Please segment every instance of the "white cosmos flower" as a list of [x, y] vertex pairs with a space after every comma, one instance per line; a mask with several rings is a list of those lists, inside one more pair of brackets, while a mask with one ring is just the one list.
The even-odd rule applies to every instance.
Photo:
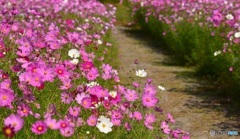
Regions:
[[100, 40], [98, 40], [97, 43], [101, 45], [102, 44], [104, 43]]
[[89, 83], [87, 83], [85, 84], [89, 87], [92, 87], [100, 84], [96, 83], [98, 82], [93, 82], [93, 81]]
[[136, 71], [136, 76], [142, 77], [146, 77], [147, 76], [147, 72], [143, 69], [141, 70]]
[[228, 20], [233, 20], [234, 18], [235, 17], [231, 14], [227, 14], [226, 17]]
[[76, 58], [80, 57], [80, 52], [76, 49], [72, 49], [68, 51], [68, 56], [70, 56], [72, 58]]
[[214, 51], [214, 56], [216, 56], [222, 53], [221, 52], [220, 50], [215, 52]]
[[71, 60], [71, 63], [76, 65], [77, 63], [78, 65], [79, 61], [78, 59], [75, 59]]
[[111, 119], [104, 117], [106, 116], [99, 116], [101, 117], [97, 120], [99, 121], [96, 126], [100, 131], [101, 132], [105, 133], [106, 134], [112, 131], [112, 129], [113, 123], [109, 120]]
[[240, 36], [240, 32], [236, 32], [234, 35], [235, 38], [239, 38]]
[[159, 85], [158, 88], [159, 89], [163, 91], [165, 91], [165, 88], [163, 86]]
[[112, 96], [114, 99], [117, 95], [117, 92], [115, 91], [111, 91], [109, 92], [110, 96]]

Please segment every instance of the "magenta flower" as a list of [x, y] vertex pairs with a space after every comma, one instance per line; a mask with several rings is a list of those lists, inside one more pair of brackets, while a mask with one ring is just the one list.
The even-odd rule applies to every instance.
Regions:
[[86, 97], [82, 99], [81, 104], [85, 109], [89, 109], [91, 106], [92, 105], [91, 98], [87, 97]]
[[94, 80], [99, 76], [97, 68], [91, 68], [87, 73], [86, 77], [89, 81], [93, 81]]
[[63, 65], [58, 65], [55, 67], [55, 71], [59, 78], [63, 78], [63, 77], [67, 78], [69, 76], [66, 69]]
[[96, 126], [97, 122], [97, 117], [95, 115], [91, 115], [87, 120], [88, 125], [91, 126]]
[[158, 99], [154, 96], [150, 94], [144, 93], [142, 97], [142, 102], [143, 106], [146, 106], [148, 108], [154, 107], [158, 102]]
[[11, 102], [12, 103], [14, 99], [14, 93], [12, 91], [4, 89], [0, 89], [0, 106], [12, 106]]
[[132, 102], [137, 100], [138, 99], [138, 95], [135, 90], [133, 90], [127, 89], [127, 90], [124, 95], [124, 96], [127, 100]]
[[59, 126], [60, 129], [64, 129], [70, 126], [68, 121], [65, 119], [64, 120], [60, 119], [58, 122]]
[[92, 62], [86, 61], [81, 64], [81, 68], [85, 71], [87, 71], [91, 69], [92, 67], [93, 69], [94, 64]]
[[22, 129], [23, 125], [24, 125], [24, 121], [21, 117], [20, 115], [11, 114], [11, 115], [7, 117], [4, 121], [4, 125], [7, 126], [11, 125], [14, 129], [15, 133], [16, 132]]
[[45, 122], [43, 121], [36, 121], [33, 125], [32, 123], [31, 131], [36, 134], [38, 135], [43, 134], [47, 131], [47, 126]]

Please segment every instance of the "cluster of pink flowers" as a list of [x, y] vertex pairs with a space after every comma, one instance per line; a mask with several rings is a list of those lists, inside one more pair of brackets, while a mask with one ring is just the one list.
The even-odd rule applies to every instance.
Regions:
[[[99, 128], [100, 132], [108, 133], [112, 131], [112, 126], [124, 126], [127, 131], [131, 131], [132, 124], [124, 120], [128, 118], [140, 121], [151, 131], [155, 128], [162, 129], [162, 133], [176, 137], [182, 136], [186, 139], [189, 138], [189, 134], [178, 130], [173, 130], [167, 125], [168, 121], [173, 122], [173, 119], [169, 118], [165, 121], [164, 125], [159, 123], [158, 127], [153, 126], [156, 122], [157, 115], [153, 113], [147, 113], [141, 109], [136, 109], [132, 106], [140, 102], [141, 107], [147, 110], [151, 110], [162, 111], [156, 107], [159, 100], [156, 95], [157, 91], [149, 79], [144, 87], [143, 91], [139, 93], [140, 84], [135, 81], [132, 89], [120, 85], [120, 81], [117, 70], [105, 61], [105, 56], [111, 48], [111, 43], [105, 42], [104, 37], [109, 30], [114, 27], [116, 8], [111, 5], [106, 6], [94, 0], [51, 0], [47, 1], [35, 0], [36, 1], [28, 0], [23, 1], [11, 0], [9, 1], [0, 1], [0, 15], [1, 19], [0, 26], [0, 69], [0, 109], [6, 112], [0, 114], [1, 119], [4, 119], [3, 133], [8, 137], [12, 137], [19, 131], [26, 127], [25, 131], [30, 131], [37, 135], [45, 134], [49, 130], [58, 130], [61, 135], [67, 137], [72, 136], [79, 127], [86, 126]], [[115, 85], [110, 87], [106, 84], [110, 83]], [[35, 120], [24, 120], [29, 117]], [[12, 113], [8, 113], [10, 108]], [[31, 126], [31, 130], [26, 128]]]

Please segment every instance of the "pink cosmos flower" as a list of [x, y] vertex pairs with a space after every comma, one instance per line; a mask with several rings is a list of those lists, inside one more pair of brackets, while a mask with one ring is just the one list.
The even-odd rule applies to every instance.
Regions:
[[61, 101], [66, 104], [70, 104], [73, 100], [73, 99], [70, 93], [64, 92], [62, 92], [61, 95]]
[[29, 114], [30, 109], [28, 105], [27, 104], [23, 104], [23, 103], [19, 105], [18, 104], [18, 108], [17, 113], [22, 117], [27, 117]]
[[135, 111], [133, 114], [134, 118], [135, 118], [139, 121], [143, 118], [142, 115], [139, 111]]
[[14, 129], [15, 133], [16, 132], [22, 129], [23, 125], [24, 125], [24, 121], [21, 117], [20, 115], [11, 114], [11, 115], [7, 117], [4, 121], [4, 125], [7, 126], [11, 125]]
[[167, 113], [167, 117], [170, 122], [175, 123], [175, 121], [170, 113]]
[[126, 122], [128, 123], [124, 123], [124, 126], [128, 132], [129, 131], [132, 129], [132, 125], [131, 127], [130, 123]]
[[59, 129], [59, 124], [56, 119], [51, 119], [53, 118], [49, 117], [43, 121], [46, 123], [47, 127], [48, 127], [53, 130]]
[[61, 90], [67, 90], [71, 88], [72, 86], [71, 79], [64, 79], [66, 80], [62, 80], [63, 85], [61, 86], [60, 87]]
[[80, 107], [74, 106], [75, 107], [70, 107], [69, 110], [69, 114], [75, 117], [77, 117], [78, 116], [80, 111]]
[[36, 121], [33, 125], [32, 123], [31, 131], [36, 134], [38, 135], [43, 134], [47, 131], [47, 126], [45, 122], [43, 121]]
[[149, 93], [147, 94], [155, 95], [157, 91], [156, 90], [154, 86], [150, 84], [146, 84], [144, 88], [144, 93]]
[[89, 109], [91, 106], [92, 105], [91, 98], [87, 97], [86, 97], [82, 99], [81, 104], [85, 109]]
[[158, 102], [158, 99], [154, 96], [150, 94], [144, 93], [142, 97], [142, 102], [143, 106], [146, 106], [148, 108], [154, 107]]
[[69, 137], [73, 135], [74, 133], [74, 128], [70, 127], [65, 127], [67, 128], [61, 129], [60, 130], [61, 135], [65, 137]]
[[85, 71], [87, 71], [91, 69], [92, 67], [93, 69], [94, 64], [92, 62], [86, 61], [81, 64], [81, 68]]
[[112, 122], [114, 126], [121, 126], [121, 120], [119, 119], [111, 119], [111, 123]]
[[121, 119], [123, 117], [121, 112], [118, 110], [113, 110], [111, 114], [111, 119]]
[[94, 80], [99, 76], [97, 68], [94, 68], [94, 67], [90, 69], [87, 73], [86, 77], [89, 81], [93, 81]]
[[65, 120], [60, 119], [58, 122], [59, 126], [60, 129], [64, 129], [70, 126], [68, 120], [64, 119]]
[[[10, 90], [11, 84], [11, 80], [10, 79], [6, 79], [4, 80], [0, 83], [0, 88], [3, 89]], [[7, 78], [3, 76], [6, 76], [4, 72], [2, 75], [3, 80], [4, 78]]]
[[55, 71], [56, 73], [59, 78], [64, 77], [68, 77], [69, 75], [66, 69], [63, 65], [58, 65], [55, 67]]
[[170, 134], [170, 130], [171, 131], [169, 127], [169, 126], [166, 121], [162, 121], [164, 122], [161, 122], [161, 129], [163, 130], [164, 134]]
[[133, 90], [127, 89], [127, 90], [124, 95], [124, 96], [127, 100], [132, 102], [137, 100], [138, 99], [138, 95], [135, 90]]
[[86, 97], [90, 97], [90, 95], [89, 94], [81, 93], [82, 94], [77, 94], [76, 98], [75, 99], [79, 105], [80, 104], [82, 103], [82, 99]]
[[0, 106], [12, 106], [11, 102], [12, 103], [14, 99], [14, 93], [10, 90], [4, 89], [0, 89]]
[[42, 78], [39, 74], [33, 73], [35, 74], [30, 74], [33, 76], [30, 76], [30, 79], [29, 84], [35, 87], [37, 87], [41, 86], [42, 82]]
[[156, 120], [156, 118], [154, 114], [147, 114], [145, 117], [144, 125], [148, 128], [148, 129], [153, 130], [153, 126], [152, 125]]
[[95, 115], [91, 115], [87, 120], [88, 125], [91, 126], [96, 126], [97, 122], [97, 118], [98, 119]]
[[37, 73], [42, 77], [42, 81], [45, 82], [46, 81], [53, 82], [55, 75], [54, 70], [51, 68], [41, 68], [41, 67], [37, 69]]

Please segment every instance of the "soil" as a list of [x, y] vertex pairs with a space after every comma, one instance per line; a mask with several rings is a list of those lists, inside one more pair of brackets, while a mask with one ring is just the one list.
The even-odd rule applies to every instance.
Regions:
[[[131, 84], [129, 76], [134, 74], [137, 69], [145, 69], [147, 72], [147, 78], [152, 78], [155, 85], [161, 85], [165, 87], [166, 91], [159, 91], [158, 95], [160, 100], [159, 105], [164, 111], [165, 113], [170, 112], [176, 120], [175, 127], [189, 132], [192, 139], [205, 139], [212, 138], [221, 139], [231, 138], [235, 139], [240, 138], [240, 136], [217, 135], [213, 136], [210, 135], [210, 130], [221, 131], [240, 131], [239, 122], [239, 112], [232, 112], [227, 98], [224, 98], [222, 102], [220, 98], [213, 95], [214, 93], [208, 90], [207, 84], [199, 80], [194, 77], [194, 69], [178, 66], [168, 57], [170, 56], [163, 51], [162, 52], [160, 43], [153, 39], [147, 34], [135, 29], [128, 27], [118, 26], [113, 30], [112, 36], [115, 40], [119, 49], [120, 69], [119, 71], [122, 82], [126, 82], [126, 84]], [[138, 68], [135, 63], [135, 60], [138, 60]]]

